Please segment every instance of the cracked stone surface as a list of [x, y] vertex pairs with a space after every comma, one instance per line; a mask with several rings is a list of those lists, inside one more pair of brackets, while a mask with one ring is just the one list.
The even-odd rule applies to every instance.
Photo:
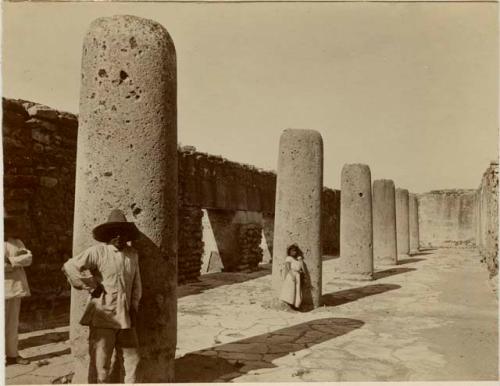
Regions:
[[[498, 379], [498, 302], [488, 283], [488, 274], [475, 250], [441, 249], [424, 251], [417, 256], [403, 258], [397, 266], [385, 267], [375, 273], [377, 280], [360, 282], [334, 279], [335, 258], [323, 262], [323, 306], [310, 312], [280, 311], [267, 307], [272, 297], [270, 267], [264, 265], [260, 271], [246, 274], [218, 273], [204, 276], [200, 282], [179, 287], [178, 342], [176, 357], [176, 382], [274, 382], [327, 381], [492, 381]], [[6, 375], [8, 384], [37, 384], [50, 383], [71, 371], [71, 358], [66, 340], [68, 328], [20, 334], [21, 355], [36, 360], [31, 366], [7, 366]], [[50, 363], [40, 366], [35, 363], [43, 359]]]

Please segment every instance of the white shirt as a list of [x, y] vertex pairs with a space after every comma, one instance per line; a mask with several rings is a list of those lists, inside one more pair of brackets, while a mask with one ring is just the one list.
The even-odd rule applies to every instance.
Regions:
[[5, 256], [4, 260], [5, 280], [5, 298], [8, 299], [20, 297], [31, 296], [30, 291], [25, 272], [23, 267], [31, 265], [32, 261], [32, 255], [30, 251], [26, 249], [22, 241], [18, 239], [10, 238], [4, 242], [4, 250]]

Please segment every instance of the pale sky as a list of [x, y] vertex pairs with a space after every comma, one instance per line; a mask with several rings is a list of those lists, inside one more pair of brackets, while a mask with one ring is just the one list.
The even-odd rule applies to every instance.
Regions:
[[31, 100], [65, 111], [78, 113], [81, 47], [86, 28], [96, 17], [119, 14], [131, 14], [156, 20], [167, 28], [176, 45], [178, 66], [178, 137], [182, 144], [195, 146], [199, 150], [271, 170], [276, 169], [279, 137], [284, 128], [306, 128], [321, 131], [324, 143], [324, 184], [333, 188], [340, 188], [340, 172], [344, 163], [366, 163], [371, 167], [372, 179], [391, 178], [397, 186], [416, 192], [446, 188], [476, 188], [490, 161], [497, 158], [498, 86], [498, 46], [497, 3], [314, 3], [257, 4], [11, 3], [3, 2], [3, 94], [7, 97]]

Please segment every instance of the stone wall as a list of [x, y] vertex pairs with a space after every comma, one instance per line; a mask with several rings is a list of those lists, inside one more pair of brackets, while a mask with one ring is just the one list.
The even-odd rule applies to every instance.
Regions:
[[267, 213], [274, 213], [274, 206], [276, 177], [274, 173], [261, 170], [249, 165], [245, 165], [230, 161], [219, 156], [215, 156], [204, 153], [196, 152], [192, 147], [185, 147], [179, 155], [179, 195], [183, 206], [195, 206], [209, 209], [249, 211]]
[[323, 255], [339, 255], [340, 216], [340, 198], [341, 194], [340, 190], [335, 190], [324, 188], [322, 198], [322, 243]]
[[263, 257], [263, 251], [260, 246], [262, 238], [262, 220], [258, 223], [241, 224], [238, 229], [237, 239], [238, 241], [238, 257], [237, 270], [240, 271], [251, 270], [249, 271], [255, 270], [262, 261]]
[[[475, 210], [475, 221], [476, 243], [479, 251], [482, 257], [482, 261], [487, 265], [491, 278], [495, 278], [498, 273], [498, 162], [492, 162], [483, 175], [480, 185], [476, 193]], [[492, 279], [492, 283], [497, 281]]]
[[201, 208], [197, 207], [180, 207], [178, 213], [178, 221], [179, 225], [178, 234], [178, 242], [179, 246], [178, 253], [178, 282], [183, 283], [194, 279], [199, 276], [200, 272], [204, 248], [203, 237], [202, 218], [203, 214]]
[[[58, 307], [57, 299], [67, 297], [69, 293], [66, 281], [60, 270], [62, 262], [71, 256], [74, 198], [75, 168], [77, 129], [77, 121], [74, 115], [57, 111], [26, 101], [16, 101], [3, 99], [3, 140], [4, 162], [4, 208], [11, 214], [19, 218], [23, 224], [20, 236], [34, 255], [33, 265], [26, 269], [32, 293], [31, 299], [24, 302], [23, 313], [33, 313], [37, 309], [53, 310]], [[43, 320], [44, 315], [36, 315], [37, 319]]]
[[470, 248], [475, 246], [474, 210], [475, 190], [457, 190], [438, 190], [418, 195], [420, 247], [428, 248], [451, 247], [459, 247]]

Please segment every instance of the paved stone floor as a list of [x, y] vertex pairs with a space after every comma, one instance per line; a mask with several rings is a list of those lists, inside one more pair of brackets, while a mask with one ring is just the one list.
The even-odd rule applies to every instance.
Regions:
[[[225, 273], [204, 276], [202, 282], [179, 287], [178, 344], [176, 366], [177, 382], [285, 382], [308, 381], [477, 381], [498, 379], [498, 307], [496, 298], [488, 282], [488, 273], [474, 250], [443, 249], [425, 251], [416, 256], [402, 258], [400, 265], [378, 269], [375, 281], [365, 282], [344, 281], [334, 278], [336, 258], [326, 259], [323, 266], [324, 307], [308, 312], [279, 311], [269, 308], [271, 296], [269, 266], [251, 274]], [[67, 343], [68, 327], [23, 334], [20, 338], [21, 354], [35, 361], [31, 366], [8, 366], [7, 371], [7, 384], [60, 383], [70, 370], [71, 360]]]

